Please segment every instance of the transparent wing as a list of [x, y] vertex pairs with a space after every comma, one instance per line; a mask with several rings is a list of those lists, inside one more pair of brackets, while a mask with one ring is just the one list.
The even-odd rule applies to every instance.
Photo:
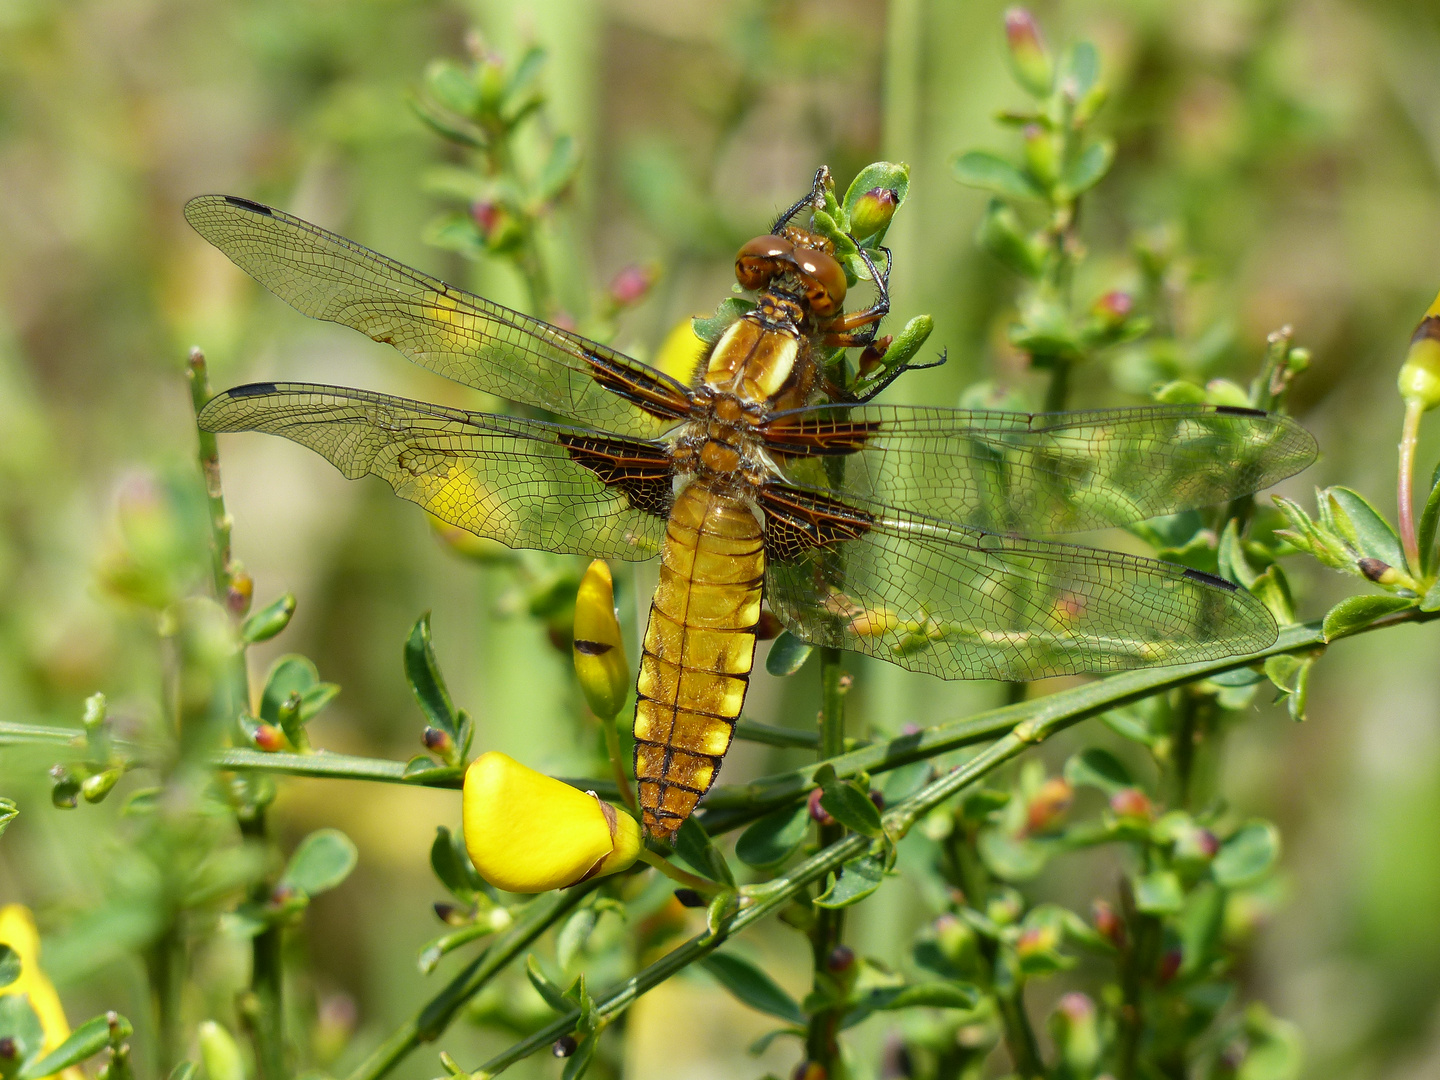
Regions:
[[853, 650], [943, 678], [1035, 679], [1057, 675], [1193, 662], [1258, 651], [1272, 644], [1278, 634], [1274, 621], [1258, 599], [1226, 582], [1181, 566], [1077, 546], [998, 535], [857, 503], [854, 508], [874, 516], [867, 526], [850, 525], [854, 538], [811, 547], [787, 561], [773, 561], [767, 569], [767, 602], [786, 626], [807, 642]]
[[765, 426], [765, 438], [788, 480], [801, 486], [878, 501], [905, 511], [991, 531], [1051, 534], [1113, 526], [1223, 502], [1262, 489], [1307, 467], [1317, 455], [1314, 438], [1291, 418], [1256, 410], [1211, 406], [1168, 406], [1047, 414], [900, 407], [823, 405], [774, 415]]
[[[398, 495], [416, 503], [447, 523], [511, 546], [626, 560], [646, 559], [654, 555], [664, 534], [670, 487], [670, 465], [664, 447], [637, 440], [602, 439], [587, 430], [510, 417], [468, 412], [355, 389], [293, 383], [244, 385], [217, 395], [203, 408], [198, 421], [207, 431], [259, 431], [283, 436], [320, 453], [350, 479], [372, 474], [386, 480]], [[600, 477], [608, 468], [612, 483]]]
[[340, 323], [394, 346], [420, 366], [479, 389], [623, 435], [650, 437], [666, 429], [688, 408], [687, 390], [678, 382], [605, 346], [492, 303], [281, 211], [231, 196], [208, 195], [193, 199], [185, 207], [186, 220], [204, 237], [271, 292], [307, 316]]

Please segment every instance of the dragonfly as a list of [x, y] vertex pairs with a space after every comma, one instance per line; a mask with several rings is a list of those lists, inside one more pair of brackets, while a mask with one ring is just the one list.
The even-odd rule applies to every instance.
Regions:
[[820, 203], [822, 180], [738, 253], [735, 277], [756, 299], [720, 335], [685, 382], [598, 342], [488, 301], [279, 210], [233, 195], [205, 195], [188, 202], [184, 215], [201, 235], [276, 296], [308, 316], [352, 327], [431, 371], [556, 419], [471, 411], [353, 388], [292, 382], [251, 383], [220, 392], [202, 408], [200, 425], [213, 432], [259, 431], [286, 437], [323, 455], [348, 478], [376, 476], [444, 522], [512, 547], [621, 560], [660, 559], [637, 678], [633, 765], [644, 829], [661, 844], [671, 842], [715, 780], [747, 695], [763, 601], [791, 633], [812, 645], [848, 649], [946, 679], [1033, 680], [1050, 676], [1209, 660], [1261, 651], [1276, 640], [1277, 626], [1262, 602], [1230, 582], [1189, 567], [1049, 539], [1234, 500], [1300, 471], [1316, 456], [1314, 439], [1288, 416], [1225, 405], [1169, 405], [1046, 414], [875, 404], [880, 384], [857, 396], [830, 380], [825, 361], [839, 350], [870, 347], [888, 308], [888, 251], [880, 273], [866, 256], [877, 299], [846, 313], [847, 278], [831, 240], [794, 220]]

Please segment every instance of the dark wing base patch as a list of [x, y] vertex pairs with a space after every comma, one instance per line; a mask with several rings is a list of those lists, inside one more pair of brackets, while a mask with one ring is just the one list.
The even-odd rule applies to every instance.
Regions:
[[668, 518], [673, 500], [673, 466], [669, 456], [649, 446], [632, 441], [601, 436], [562, 434], [557, 441], [566, 448], [572, 460], [594, 474], [603, 484], [624, 494], [632, 508], [663, 518]]
[[792, 563], [813, 549], [860, 538], [870, 529], [874, 521], [873, 516], [842, 501], [782, 484], [767, 484], [760, 488], [757, 499], [765, 513], [764, 539], [767, 558], [770, 562]]

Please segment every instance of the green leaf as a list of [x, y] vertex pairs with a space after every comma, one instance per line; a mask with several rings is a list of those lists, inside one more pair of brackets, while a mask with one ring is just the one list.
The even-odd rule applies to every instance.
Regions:
[[292, 693], [303, 695], [308, 690], [319, 684], [318, 672], [313, 662], [306, 657], [298, 655], [289, 655], [278, 658], [269, 671], [262, 696], [260, 714], [262, 720], [277, 726], [281, 724], [281, 709]]
[[[1440, 610], [1440, 580], [1436, 580], [1426, 592], [1420, 602], [1420, 610], [1427, 612]], [[3, 831], [5, 821], [0, 818], [0, 831]]]
[[1299, 722], [1306, 720], [1309, 685], [1315, 665], [1315, 657], [1309, 657], [1303, 664], [1297, 676], [1295, 684], [1295, 691], [1289, 698], [1287, 702], [1287, 710], [1292, 720]]
[[1437, 527], [1440, 523], [1440, 466], [1437, 466], [1436, 479], [1432, 480], [1432, 487], [1424, 507], [1419, 524], [1417, 539], [1421, 563], [1421, 574], [1428, 577], [1436, 569], [1436, 542]]
[[532, 985], [549, 1006], [558, 1013], [565, 1013], [570, 1011], [572, 1004], [559, 985], [546, 976], [534, 955], [529, 953], [526, 960], [526, 975]]
[[[851, 220], [856, 205], [865, 194], [877, 188], [892, 190], [896, 196], [895, 213], [899, 211], [908, 196], [909, 181], [909, 166], [902, 163], [876, 162], [867, 166], [859, 172], [848, 187], [842, 202], [846, 223]], [[876, 246], [883, 240], [885, 229], [871, 236], [856, 236], [857, 241], [870, 241], [869, 246]]]
[[320, 682], [301, 693], [299, 719], [301, 724], [307, 723], [326, 707], [341, 691], [341, 687], [336, 683]]
[[879, 811], [866, 790], [853, 781], [833, 780], [822, 785], [823, 791], [819, 805], [840, 824], [852, 831], [874, 838], [883, 834], [883, 827]]
[[310, 897], [337, 887], [353, 871], [358, 859], [358, 852], [353, 842], [339, 829], [327, 828], [315, 831], [305, 837], [292, 855], [280, 880], [282, 884], [299, 889]]
[[747, 1047], [747, 1054], [757, 1057], [764, 1054], [776, 1038], [787, 1035], [795, 1036], [803, 1040], [807, 1033], [805, 1028], [800, 1026], [790, 1026], [773, 1029], [760, 1036]]
[[716, 849], [707, 833], [694, 817], [685, 819], [677, 835], [674, 853], [699, 873], [714, 881], [731, 887], [735, 886], [734, 876], [723, 855]]
[[569, 970], [575, 957], [583, 950], [597, 922], [597, 913], [592, 907], [585, 907], [571, 915], [556, 937], [556, 958], [562, 970]]
[[21, 962], [17, 952], [9, 945], [0, 942], [0, 989], [16, 981], [21, 973]]
[[18, 807], [14, 801], [8, 798], [0, 797], [0, 834], [3, 834], [10, 824], [19, 814]]
[[1138, 910], [1153, 915], [1173, 914], [1180, 911], [1184, 904], [1184, 893], [1178, 877], [1173, 871], [1161, 870], [1144, 875], [1134, 882], [1135, 903]]
[[807, 802], [791, 807], [783, 807], [768, 814], [751, 824], [738, 838], [735, 849], [736, 856], [743, 862], [758, 869], [778, 867], [794, 854], [805, 840], [811, 820]]
[[801, 640], [786, 629], [773, 641], [766, 660], [766, 669], [769, 674], [779, 677], [791, 676], [804, 665], [813, 652], [813, 646]]
[[560, 196], [572, 183], [580, 168], [581, 158], [578, 147], [573, 137], [563, 134], [557, 137], [536, 185], [536, 197], [543, 202], [549, 202]]
[[825, 892], [812, 902], [817, 906], [834, 909], [842, 908], [856, 903], [874, 893], [883, 881], [884, 865], [880, 859], [870, 855], [866, 855], [845, 863], [839, 874]]
[[193, 1080], [200, 1069], [197, 1062], [186, 1059], [176, 1064], [169, 1074], [167, 1080]]
[[1096, 788], [1108, 795], [1112, 795], [1121, 790], [1136, 786], [1135, 782], [1125, 765], [1109, 751], [1099, 747], [1091, 747], [1071, 756], [1064, 765], [1063, 776], [1075, 787], [1088, 786]]
[[201, 1022], [198, 1028], [198, 1036], [201, 1060], [208, 1080], [246, 1080], [245, 1065], [239, 1049], [233, 1037], [225, 1027], [214, 1021], [207, 1020]]
[[407, 680], [428, 724], [448, 734], [458, 747], [461, 735], [458, 716], [438, 666], [431, 643], [430, 616], [428, 612], [418, 619], [412, 628], [404, 647], [404, 667]]
[[496, 928], [487, 917], [482, 916], [481, 920], [455, 929], [432, 940], [423, 947], [417, 958], [417, 967], [422, 974], [428, 975], [436, 968], [443, 957], [463, 945], [496, 932]]
[[1363, 594], [1349, 597], [1337, 604], [1326, 613], [1323, 622], [1323, 635], [1327, 643], [1360, 629], [1381, 618], [1416, 606], [1416, 599], [1395, 596]]
[[10, 993], [0, 996], [0, 1037], [8, 1037], [14, 1041], [16, 1053], [14, 1061], [24, 1063], [43, 1049], [45, 1035], [39, 1019], [27, 994]]
[[897, 1010], [914, 1007], [923, 1007], [970, 1010], [976, 1007], [982, 997], [979, 988], [967, 983], [949, 982], [926, 982], [906, 986], [877, 988], [864, 993], [845, 1014], [840, 1025], [842, 1029], [853, 1027], [876, 1012]]
[[1045, 197], [1045, 192], [1018, 167], [993, 154], [981, 151], [970, 151], [952, 160], [952, 172], [955, 178], [964, 185], [991, 191], [1014, 198], [1040, 200]]
[[439, 826], [430, 851], [430, 863], [437, 877], [450, 893], [460, 899], [470, 901], [478, 893], [486, 891], [486, 886], [465, 852], [462, 839], [457, 835], [452, 835], [448, 828]]
[[1273, 867], [1280, 855], [1280, 835], [1274, 825], [1266, 821], [1256, 820], [1246, 824], [1223, 843], [1211, 866], [1211, 873], [1217, 884], [1230, 890], [1255, 883]]
[[714, 952], [699, 962], [732, 996], [742, 1003], [756, 1010], [794, 1024], [805, 1024], [806, 1017], [799, 1004], [764, 971], [750, 962], [732, 953]]
[[1339, 534], [1363, 556], [1378, 559], [1391, 566], [1402, 569], [1407, 566], [1402, 544], [1396, 532], [1379, 512], [1359, 494], [1350, 489], [1338, 486], [1327, 489], [1326, 495], [1332, 521]]
[[464, 68], [454, 61], [441, 59], [432, 62], [426, 70], [424, 78], [425, 89], [436, 103], [454, 112], [468, 117], [478, 106], [478, 92], [475, 82]]
[[1255, 596], [1261, 600], [1279, 625], [1283, 627], [1293, 624], [1295, 620], [1294, 602], [1286, 576], [1278, 563], [1269, 567], [1252, 582], [1249, 587]]
[[1095, 86], [1099, 80], [1100, 64], [1098, 53], [1094, 45], [1087, 41], [1079, 41], [1069, 50], [1065, 62], [1065, 74], [1074, 82], [1075, 96], [1077, 100], [1084, 98]]
[[39, 1080], [81, 1063], [99, 1052], [112, 1042], [118, 1045], [133, 1034], [133, 1027], [127, 1019], [112, 1013], [116, 1017], [113, 1038], [110, 1020], [106, 1015], [94, 1017], [75, 1030], [61, 1045], [42, 1057], [27, 1061], [16, 1074], [16, 1080]]
[[753, 309], [755, 305], [752, 301], [739, 297], [727, 297], [719, 303], [713, 317], [692, 317], [692, 328], [695, 334], [708, 345], [713, 345], [730, 325], [743, 314]]
[[1065, 194], [1071, 197], [1077, 196], [1094, 187], [1108, 172], [1113, 162], [1115, 151], [1114, 141], [1107, 138], [1091, 144], [1066, 166], [1061, 178], [1061, 186]]
[[247, 644], [253, 644], [269, 640], [277, 635], [287, 627], [296, 608], [296, 600], [293, 594], [287, 593], [265, 607], [251, 614], [242, 625], [240, 633], [241, 639]]
[[983, 831], [978, 838], [978, 851], [987, 869], [1004, 881], [1019, 882], [1031, 880], [1042, 871], [1049, 857], [1050, 848], [1045, 844], [1011, 835], [1003, 829], [991, 828]]

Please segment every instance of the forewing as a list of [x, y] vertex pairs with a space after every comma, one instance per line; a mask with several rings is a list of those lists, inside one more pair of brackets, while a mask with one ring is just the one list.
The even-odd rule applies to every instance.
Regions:
[[199, 424], [209, 431], [259, 431], [283, 436], [319, 452], [351, 479], [371, 474], [385, 479], [400, 496], [418, 504], [447, 523], [510, 546], [625, 560], [645, 559], [655, 554], [664, 533], [670, 487], [670, 465], [665, 447], [639, 440], [600, 438], [588, 430], [509, 417], [467, 412], [355, 389], [286, 383], [244, 385], [215, 396], [201, 411]]
[[[812, 545], [791, 545], [790, 558], [772, 560], [767, 570], [767, 602], [788, 629], [810, 643], [854, 650], [939, 677], [1031, 680], [1050, 676], [1192, 662], [1258, 651], [1274, 643], [1278, 629], [1264, 606], [1249, 593], [1223, 581], [1177, 565], [1076, 546], [998, 535], [860, 504], [852, 509], [850, 538]], [[783, 512], [767, 503], [767, 551]], [[855, 512], [869, 517], [868, 528], [856, 523]]]
[[791, 483], [881, 502], [905, 511], [991, 531], [1052, 534], [1113, 526], [1223, 502], [1262, 489], [1307, 467], [1317, 455], [1313, 437], [1290, 418], [1257, 410], [1210, 406], [1164, 406], [1050, 414], [955, 410], [923, 407], [823, 405], [773, 416], [764, 429], [767, 444]]
[[271, 292], [307, 316], [340, 323], [394, 346], [419, 365], [484, 391], [624, 435], [649, 438], [669, 426], [688, 409], [687, 389], [671, 378], [598, 343], [492, 303], [281, 211], [231, 196], [207, 195], [190, 200], [185, 209], [187, 220], [204, 237]]

